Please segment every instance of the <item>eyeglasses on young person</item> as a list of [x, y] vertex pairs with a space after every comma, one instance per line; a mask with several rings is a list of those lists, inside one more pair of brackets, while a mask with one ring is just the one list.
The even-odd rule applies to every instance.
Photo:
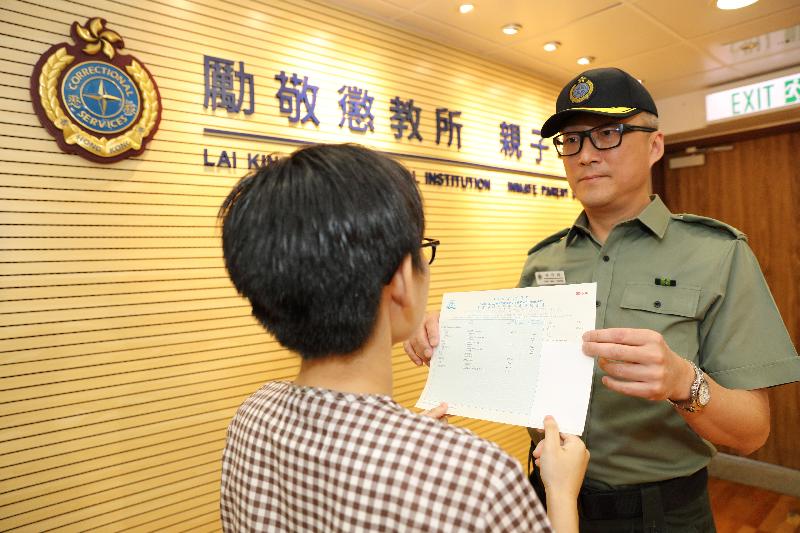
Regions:
[[430, 238], [423, 238], [422, 241], [421, 248], [423, 255], [427, 260], [428, 264], [432, 264], [435, 258], [436, 253], [436, 249], [440, 242], [439, 240]]

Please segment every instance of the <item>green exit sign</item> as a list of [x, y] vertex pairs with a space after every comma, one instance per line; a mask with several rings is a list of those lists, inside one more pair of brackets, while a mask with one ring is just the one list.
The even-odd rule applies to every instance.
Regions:
[[714, 93], [706, 95], [706, 118], [708, 122], [731, 118], [800, 104], [800, 72], [795, 74]]

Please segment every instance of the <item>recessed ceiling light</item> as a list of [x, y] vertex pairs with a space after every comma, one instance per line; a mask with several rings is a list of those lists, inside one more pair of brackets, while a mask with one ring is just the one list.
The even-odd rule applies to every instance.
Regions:
[[561, 44], [559, 41], [551, 41], [549, 42], [548, 42], [543, 45], [543, 49], [547, 52], [552, 52], [558, 49]]
[[742, 8], [754, 4], [759, 0], [716, 0], [716, 5], [718, 9], [725, 10], [733, 10]]
[[470, 3], [464, 3], [459, 6], [459, 10], [461, 14], [465, 14], [469, 13], [474, 10], [474, 5]]
[[506, 34], [507, 35], [516, 35], [522, 28], [523, 27], [519, 24], [515, 23], [511, 23], [506, 25], [502, 27], [502, 32]]
[[595, 61], [595, 57], [591, 56], [585, 56], [577, 59], [577, 63], [580, 65], [588, 65]]

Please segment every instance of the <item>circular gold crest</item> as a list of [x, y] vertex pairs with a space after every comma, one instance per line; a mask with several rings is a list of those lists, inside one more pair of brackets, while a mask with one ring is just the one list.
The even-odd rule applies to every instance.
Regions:
[[594, 88], [593, 82], [584, 76], [581, 76], [571, 88], [569, 94], [571, 103], [580, 103], [588, 99], [593, 94]]
[[[99, 162], [111, 162], [141, 153], [145, 145], [159, 127], [161, 106], [158, 90], [149, 72], [133, 56], [121, 56], [115, 48], [122, 46], [122, 39], [114, 32], [105, 28], [105, 21], [94, 17], [83, 27], [74, 22], [71, 32], [76, 42], [81, 42], [86, 46], [55, 45], [40, 58], [31, 81], [31, 90], [35, 107], [42, 123], [54, 136], [63, 150]], [[92, 72], [95, 94], [89, 94], [85, 99], [77, 80]], [[67, 73], [71, 75], [71, 92], [66, 90], [67, 84], [62, 81]], [[99, 102], [96, 110], [89, 109], [85, 103], [90, 100]]]

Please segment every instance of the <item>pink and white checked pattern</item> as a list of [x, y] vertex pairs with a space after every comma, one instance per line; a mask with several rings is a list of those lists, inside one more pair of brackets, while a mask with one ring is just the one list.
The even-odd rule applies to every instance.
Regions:
[[270, 382], [243, 403], [230, 425], [222, 464], [221, 513], [223, 529], [228, 532], [257, 531], [322, 532], [344, 531], [439, 532], [474, 531], [509, 532], [551, 532], [544, 510], [516, 461], [496, 446], [465, 430], [410, 412], [386, 396], [346, 394], [328, 390], [295, 386], [286, 382]]

